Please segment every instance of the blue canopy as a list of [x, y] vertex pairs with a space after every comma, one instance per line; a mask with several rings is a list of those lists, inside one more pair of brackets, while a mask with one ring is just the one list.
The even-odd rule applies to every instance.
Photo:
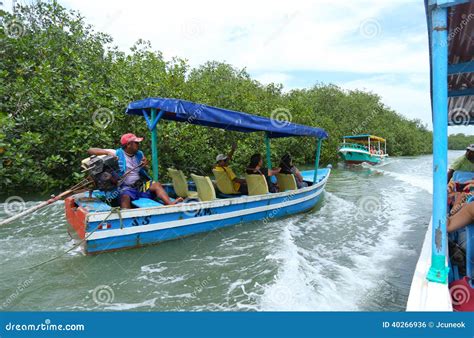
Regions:
[[273, 138], [295, 136], [306, 136], [324, 139], [328, 137], [327, 132], [323, 129], [268, 118], [230, 110], [191, 102], [183, 100], [167, 98], [148, 98], [130, 103], [127, 108], [126, 113], [132, 115], [140, 115], [145, 116], [150, 125], [148, 114], [152, 108], [157, 109], [157, 111], [162, 112], [161, 119], [169, 120], [222, 129], [243, 132], [253, 132], [262, 131], [267, 132], [269, 137]]

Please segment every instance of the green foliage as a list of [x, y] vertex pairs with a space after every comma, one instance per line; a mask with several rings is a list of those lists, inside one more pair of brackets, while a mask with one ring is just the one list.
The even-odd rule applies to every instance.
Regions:
[[458, 133], [458, 134], [449, 135], [448, 138], [448, 149], [453, 150], [465, 150], [468, 145], [473, 144], [474, 144], [474, 135], [466, 135], [462, 133]]
[[[237, 69], [225, 63], [209, 62], [192, 70], [186, 61], [178, 58], [165, 62], [161, 53], [153, 50], [149, 42], [139, 40], [127, 54], [112, 46], [112, 37], [93, 30], [77, 12], [67, 10], [54, 1], [49, 3], [38, 2], [30, 6], [19, 7], [15, 15], [0, 13], [4, 24], [0, 29], [0, 190], [45, 190], [70, 186], [82, 176], [78, 172], [81, 159], [87, 156], [86, 151], [89, 147], [117, 148], [120, 134], [132, 132], [149, 138], [143, 143], [144, 152], [150, 154], [149, 133], [142, 118], [128, 116], [123, 113], [129, 102], [147, 97], [175, 97], [269, 117], [281, 114], [293, 122], [325, 128], [331, 137], [323, 143], [321, 163], [336, 162], [337, 147], [343, 134], [370, 133], [388, 138], [387, 149], [390, 155], [414, 155], [431, 152], [431, 133], [418, 121], [408, 120], [383, 105], [378, 95], [360, 91], [345, 91], [333, 85], [316, 84], [313, 88], [283, 92], [281, 84], [264, 85], [252, 79], [245, 69]], [[199, 127], [183, 123], [164, 122], [159, 124], [160, 173], [165, 173], [167, 167], [174, 166], [189, 171], [209, 172], [217, 153], [227, 153], [232, 142], [240, 142], [232, 163], [237, 172], [242, 172], [250, 155], [256, 152], [265, 153], [262, 133], [245, 134]], [[275, 166], [283, 153], [290, 152], [297, 164], [312, 163], [314, 159], [315, 140], [308, 138], [273, 139], [272, 155]], [[20, 26], [20, 34], [11, 34], [9, 22]]]

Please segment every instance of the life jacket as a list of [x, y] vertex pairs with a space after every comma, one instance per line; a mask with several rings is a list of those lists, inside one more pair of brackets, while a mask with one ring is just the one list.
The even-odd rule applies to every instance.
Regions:
[[[126, 154], [122, 148], [118, 148], [117, 150], [116, 148], [116, 156], [118, 157], [119, 169], [119, 176], [121, 177], [125, 174], [127, 170], [126, 165], [126, 157], [125, 159]], [[146, 170], [142, 167], [139, 171], [140, 177], [143, 177], [147, 179], [147, 180], [151, 180], [151, 178], [148, 174]], [[142, 160], [144, 156], [143, 152], [139, 150], [135, 155], [138, 163], [140, 163]]]

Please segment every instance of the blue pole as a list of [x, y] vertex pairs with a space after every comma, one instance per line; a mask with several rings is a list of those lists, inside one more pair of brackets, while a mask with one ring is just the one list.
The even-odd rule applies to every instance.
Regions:
[[[155, 125], [153, 129], [151, 131], [151, 139], [152, 161], [152, 165], [153, 179], [156, 183], [158, 180], [158, 158], [157, 137], [157, 126]], [[151, 121], [155, 121], [156, 117], [156, 109], [152, 107], [151, 112]]]
[[429, 281], [446, 284], [449, 269], [446, 265], [447, 235], [446, 225], [447, 213], [447, 137], [448, 115], [448, 91], [447, 84], [448, 62], [447, 10], [446, 8], [435, 7], [432, 11], [431, 33], [432, 69], [432, 79], [433, 139], [433, 203], [432, 226], [432, 257], [431, 266], [427, 275]]
[[314, 170], [313, 183], [316, 184], [317, 182], [317, 176], [319, 165], [320, 156], [320, 152], [322, 140], [320, 139], [318, 139], [317, 144], [315, 158], [315, 165]]

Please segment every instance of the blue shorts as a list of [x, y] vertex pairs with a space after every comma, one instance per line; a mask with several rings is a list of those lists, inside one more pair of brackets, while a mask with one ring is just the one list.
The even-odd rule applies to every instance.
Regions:
[[125, 187], [120, 189], [120, 198], [124, 195], [130, 196], [131, 201], [133, 201], [141, 198], [145, 198], [154, 199], [154, 194], [149, 190], [145, 191], [147, 192], [142, 192], [135, 188], [129, 187]]

